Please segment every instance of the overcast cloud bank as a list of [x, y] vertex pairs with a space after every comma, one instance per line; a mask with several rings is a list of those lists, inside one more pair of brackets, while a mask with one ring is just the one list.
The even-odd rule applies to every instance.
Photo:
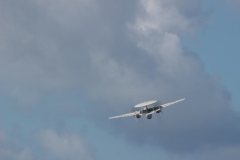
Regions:
[[[192, 35], [206, 25], [208, 21], [207, 15], [202, 9], [202, 2], [198, 0], [185, 0], [180, 2], [176, 0], [151, 0], [114, 2], [110, 1], [95, 1], [75, 0], [58, 2], [53, 0], [49, 1], [33, 1], [25, 0], [21, 2], [14, 0], [0, 1], [1, 16], [0, 21], [1, 27], [0, 48], [0, 86], [2, 94], [6, 95], [12, 98], [18, 106], [38, 107], [39, 102], [43, 96], [50, 96], [56, 92], [71, 92], [71, 90], [78, 90], [94, 105], [83, 108], [92, 113], [86, 116], [104, 129], [120, 136], [125, 136], [129, 143], [135, 145], [146, 145], [165, 150], [174, 155], [176, 159], [190, 156], [207, 159], [223, 157], [230, 158], [240, 156], [236, 151], [240, 144], [239, 135], [240, 131], [238, 126], [239, 118], [238, 113], [231, 110], [231, 100], [230, 95], [218, 79], [205, 73], [204, 66], [197, 54], [184, 49], [181, 45], [181, 36]], [[59, 135], [50, 129], [39, 134], [42, 144], [53, 156], [74, 159], [82, 156], [87, 159], [93, 159], [91, 154], [86, 151], [81, 137], [77, 135]], [[144, 100], [159, 99], [165, 103], [180, 98], [187, 98], [184, 102], [174, 107], [167, 108], [160, 117], [154, 116], [150, 122], [143, 119], [138, 123], [131, 119], [108, 121], [107, 117], [113, 114], [120, 114], [129, 111], [131, 106]]]

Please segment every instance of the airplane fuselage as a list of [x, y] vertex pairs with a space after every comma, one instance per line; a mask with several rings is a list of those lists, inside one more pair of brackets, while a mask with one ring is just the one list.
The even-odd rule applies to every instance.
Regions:
[[143, 108], [145, 109], [140, 110], [137, 114], [136, 118], [140, 118], [142, 114], [143, 115], [146, 115], [147, 119], [151, 119], [152, 118], [152, 114], [155, 113], [160, 113], [161, 111], [161, 107], [160, 106], [156, 106], [152, 107], [151, 108], [146, 106], [146, 107]]

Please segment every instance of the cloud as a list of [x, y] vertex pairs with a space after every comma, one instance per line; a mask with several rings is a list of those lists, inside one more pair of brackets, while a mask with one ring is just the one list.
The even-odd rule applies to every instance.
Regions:
[[[129, 12], [120, 16], [117, 12], [123, 8], [126, 10], [132, 10], [133, 2], [123, 3], [117, 3], [109, 2], [110, 8], [96, 1], [78, 1], [72, 0], [71, 2], [62, 0], [60, 4], [55, 1], [30, 1], [26, 0], [20, 3], [14, 0], [12, 1], [1, 1], [1, 10], [2, 14], [1, 21], [2, 26], [1, 31], [2, 34], [0, 40], [2, 42], [0, 46], [1, 54], [0, 56], [1, 66], [0, 74], [2, 78], [0, 83], [3, 91], [19, 104], [23, 106], [31, 106], [35, 104], [42, 95], [56, 90], [60, 91], [71, 88], [81, 88], [92, 86], [88, 83], [97, 83], [92, 79], [97, 79], [95, 70], [92, 66], [93, 61], [90, 56], [92, 52], [96, 55], [100, 55], [111, 50], [110, 44], [115, 34], [121, 35], [124, 31], [119, 32], [114, 29], [126, 24], [120, 22], [131, 18], [133, 13]], [[111, 10], [111, 14], [107, 13]]]
[[[108, 1], [81, 1], [71, 0], [71, 2], [64, 0], [58, 3], [54, 1], [31, 1], [25, 0], [20, 3], [15, 0], [10, 1], [1, 1], [0, 10], [4, 16], [0, 17], [1, 28], [0, 47], [0, 74], [1, 78], [0, 85], [3, 93], [11, 97], [18, 105], [31, 106], [43, 96], [51, 98], [52, 93], [61, 92], [67, 93], [77, 89], [91, 102], [92, 106], [84, 106], [88, 109], [85, 115], [105, 129], [109, 130], [118, 135], [124, 135], [130, 144], [139, 145], [147, 145], [163, 149], [179, 157], [203, 151], [207, 148], [212, 151], [217, 152], [221, 150], [232, 153], [239, 145], [239, 128], [237, 124], [239, 120], [238, 114], [231, 110], [231, 96], [218, 79], [205, 73], [204, 66], [197, 54], [184, 49], [181, 45], [181, 36], [187, 36], [193, 34], [207, 24], [207, 15], [202, 9], [200, 0], [185, 0], [180, 2], [176, 0], [120, 1], [116, 2]], [[68, 157], [74, 159], [73, 155], [92, 159], [91, 154], [85, 147], [82, 138], [74, 134], [58, 134], [51, 130], [44, 130], [39, 137], [42, 146], [53, 158]], [[163, 103], [186, 97], [186, 101], [164, 110], [164, 115], [159, 117], [154, 116], [151, 121], [142, 120], [138, 123], [131, 119], [108, 121], [107, 117], [113, 114], [119, 114], [130, 111], [129, 107], [139, 102], [154, 99], [161, 99]], [[205, 152], [207, 157], [210, 152]]]
[[[200, 24], [202, 19], [198, 22], [196, 17], [189, 17], [181, 13], [177, 5], [165, 6], [163, 5], [165, 1], [142, 1], [142, 9], [140, 6], [140, 14], [137, 14], [135, 23], [131, 26], [137, 46], [145, 52], [146, 56], [154, 57], [151, 62], [155, 64], [151, 69], [155, 72], [154, 78], [147, 75], [147, 77], [141, 76], [134, 79], [140, 69], [132, 72], [129, 79], [135, 82], [131, 87], [137, 87], [131, 90], [137, 91], [130, 96], [126, 93], [130, 98], [135, 98], [136, 95], [142, 98], [142, 102], [145, 98], [158, 96], [169, 101], [177, 98], [187, 97], [186, 101], [180, 104], [178, 108], [170, 108], [165, 110], [170, 111], [168, 115], [163, 117], [164, 121], [162, 122], [157, 119], [150, 121], [152, 122], [141, 121], [141, 125], [134, 125], [136, 123], [122, 120], [111, 122], [116, 126], [114, 134], [124, 134], [129, 142], [133, 142], [138, 145], [155, 145], [172, 153], [185, 155], [189, 155], [197, 151], [201, 151], [209, 147], [213, 150], [220, 150], [228, 146], [230, 151], [232, 146], [239, 145], [238, 135], [240, 131], [236, 124], [239, 122], [239, 117], [230, 107], [230, 95], [226, 89], [220, 83], [216, 78], [206, 74], [202, 63], [196, 54], [189, 52], [181, 47], [179, 34], [188, 34], [188, 31], [196, 31], [196, 22]], [[139, 82], [147, 82], [139, 86]], [[111, 72], [116, 73], [120, 73], [116, 70]], [[109, 67], [109, 70], [114, 69], [114, 67]], [[146, 65], [140, 68], [148, 68]], [[216, 154], [211, 156], [219, 157]], [[139, 92], [139, 87], [142, 90]], [[118, 87], [123, 89], [125, 87]]]
[[1, 129], [0, 132], [0, 159], [9, 160], [33, 160], [34, 158], [32, 152], [29, 147], [25, 146], [24, 147], [19, 144], [19, 142], [10, 137], [9, 136], [5, 131]]
[[[136, 125], [126, 136], [134, 141], [145, 140], [150, 141], [170, 151], [179, 152], [190, 152], [196, 149], [200, 149], [207, 145], [220, 146], [226, 143], [237, 143], [239, 146], [239, 141], [237, 141], [237, 136], [239, 129], [236, 124], [239, 119], [235, 117], [234, 113], [230, 108], [230, 98], [229, 94], [224, 87], [215, 78], [210, 76], [205, 73], [203, 64], [196, 54], [190, 52], [182, 49], [180, 42], [179, 34], [184, 33], [190, 30], [195, 30], [195, 20], [181, 13], [176, 6], [163, 6], [165, 1], [142, 1], [142, 6], [141, 11], [132, 27], [135, 32], [135, 40], [139, 48], [145, 51], [145, 54], [154, 58], [156, 65], [151, 69], [155, 71], [154, 81], [149, 77], [146, 86], [150, 84], [152, 92], [147, 89], [144, 91], [154, 97], [154, 94], [159, 95], [164, 99], [169, 99], [169, 97], [186, 97], [187, 101], [179, 107], [171, 110], [172, 117], [164, 117], [165, 121], [160, 128], [156, 128], [157, 122], [152, 123], [144, 122], [144, 128], [145, 132], [141, 131]], [[130, 125], [120, 124], [118, 132], [131, 128]], [[137, 92], [135, 95], [140, 96]]]
[[[136, 24], [137, 30], [145, 34], [149, 31], [149, 29], [155, 30], [163, 33], [167, 31], [168, 32], [176, 33], [180, 34], [187, 33], [192, 33], [196, 31], [198, 29], [202, 28], [203, 26], [206, 22], [206, 18], [203, 16], [200, 18], [194, 14], [200, 12], [201, 8], [192, 6], [194, 5], [188, 5], [195, 8], [195, 12], [191, 12], [190, 16], [186, 16], [186, 14], [183, 14], [182, 11], [189, 12], [190, 8], [184, 7], [187, 3], [181, 3], [185, 5], [182, 5], [181, 6], [179, 2], [175, 1], [164, 1], [166, 0], [158, 1], [151, 0], [147, 1], [140, 1], [142, 7], [141, 10], [136, 19]], [[198, 2], [200, 1], [194, 1], [194, 3]]]
[[76, 134], [59, 134], [50, 129], [42, 131], [38, 136], [38, 139], [40, 144], [45, 151], [46, 151], [47, 155], [49, 155], [50, 159], [67, 159], [72, 160], [79, 159], [92, 160], [94, 156], [93, 155], [89, 150], [84, 139], [80, 136]]

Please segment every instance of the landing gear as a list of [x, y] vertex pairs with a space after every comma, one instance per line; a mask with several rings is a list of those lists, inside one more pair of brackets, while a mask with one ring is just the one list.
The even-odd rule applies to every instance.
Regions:
[[151, 119], [152, 118], [152, 114], [148, 115], [147, 114], [147, 119]]

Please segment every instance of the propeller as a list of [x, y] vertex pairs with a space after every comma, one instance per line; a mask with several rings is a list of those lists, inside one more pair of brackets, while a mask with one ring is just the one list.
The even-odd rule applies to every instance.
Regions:
[[137, 121], [138, 117], [137, 119], [136, 109], [134, 108], [132, 108], [132, 112], [135, 112], [135, 117], [134, 115], [135, 121]]
[[163, 109], [161, 108], [164, 108], [160, 106], [160, 111], [162, 114], [163, 116]]
[[132, 108], [132, 113], [133, 111], [135, 113], [135, 117], [134, 115], [136, 122], [140, 117], [141, 119], [141, 112], [135, 108]]
[[160, 108], [157, 109], [161, 109], [156, 112], [157, 113], [158, 113], [162, 112], [163, 115], [163, 111], [163, 110], [161, 106], [157, 106]]

